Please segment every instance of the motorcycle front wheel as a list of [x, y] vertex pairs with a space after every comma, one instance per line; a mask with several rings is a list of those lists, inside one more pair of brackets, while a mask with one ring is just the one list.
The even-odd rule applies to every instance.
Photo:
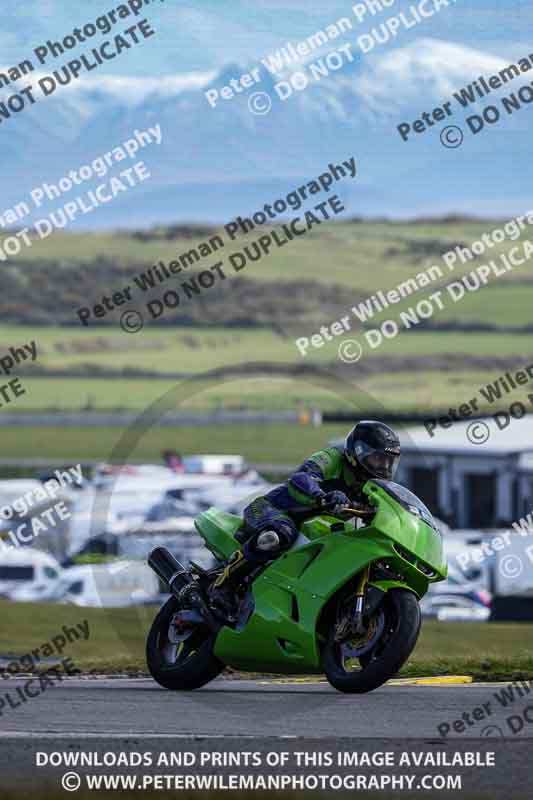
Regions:
[[213, 680], [224, 668], [224, 664], [214, 656], [213, 652], [216, 636], [206, 625], [193, 625], [189, 631], [184, 630], [182, 641], [176, 642], [171, 640], [170, 629], [174, 615], [180, 610], [177, 598], [171, 597], [160, 610], [153, 623], [148, 636], [146, 648], [146, 658], [149, 671], [158, 684], [167, 689], [174, 690], [191, 690], [199, 688]]
[[[369, 625], [370, 646], [360, 640], [344, 642], [335, 641], [335, 624], [332, 628], [322, 654], [322, 662], [327, 679], [334, 688], [345, 693], [365, 693], [373, 690], [384, 684], [398, 672], [411, 654], [417, 642], [421, 624], [421, 615], [418, 600], [411, 591], [400, 589], [393, 589], [387, 593], [379, 610]], [[373, 630], [377, 640], [372, 640]]]

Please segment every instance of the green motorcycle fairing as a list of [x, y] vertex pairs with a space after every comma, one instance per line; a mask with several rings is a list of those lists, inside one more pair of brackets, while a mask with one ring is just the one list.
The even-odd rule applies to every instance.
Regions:
[[[300, 536], [292, 548], [269, 565], [252, 585], [256, 609], [241, 632], [225, 626], [219, 631], [215, 646], [215, 655], [235, 669], [288, 673], [321, 673], [320, 637], [320, 619], [327, 605], [344, 586], [354, 581], [364, 568], [376, 562], [387, 565], [393, 578], [371, 580], [371, 584], [385, 592], [397, 587], [407, 588], [420, 598], [426, 593], [429, 583], [445, 579], [448, 570], [443, 553], [442, 537], [429, 511], [418, 498], [406, 489], [390, 481], [369, 480], [362, 489], [377, 510], [370, 526], [356, 529], [352, 521], [345, 522], [324, 513], [306, 520], [300, 527]], [[219, 559], [227, 559], [239, 546], [233, 536], [243, 523], [240, 517], [211, 509], [198, 516], [195, 525], [209, 548]]]

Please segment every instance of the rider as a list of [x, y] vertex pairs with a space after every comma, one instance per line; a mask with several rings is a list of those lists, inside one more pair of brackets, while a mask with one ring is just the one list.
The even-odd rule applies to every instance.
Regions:
[[211, 599], [229, 613], [235, 604], [235, 590], [244, 579], [291, 547], [299, 535], [297, 524], [325, 505], [333, 515], [357, 503], [366, 509], [362, 487], [370, 478], [393, 479], [400, 457], [400, 442], [396, 433], [385, 424], [377, 421], [361, 421], [349, 432], [344, 445], [326, 448], [315, 453], [300, 466], [290, 479], [267, 494], [254, 500], [244, 511], [244, 528], [240, 535], [241, 541], [247, 538], [243, 548], [234, 552], [212, 587]]

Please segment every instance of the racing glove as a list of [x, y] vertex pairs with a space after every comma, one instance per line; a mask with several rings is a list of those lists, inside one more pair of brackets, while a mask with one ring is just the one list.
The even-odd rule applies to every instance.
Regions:
[[326, 493], [322, 499], [322, 504], [327, 507], [331, 514], [335, 516], [341, 513], [346, 507], [350, 507], [351, 503], [347, 495], [340, 491], [331, 491], [333, 492]]

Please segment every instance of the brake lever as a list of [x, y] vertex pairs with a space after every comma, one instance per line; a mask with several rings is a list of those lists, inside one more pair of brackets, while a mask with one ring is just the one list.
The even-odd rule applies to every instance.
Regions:
[[[366, 510], [354, 508], [346, 506], [341, 511], [342, 514], [347, 513], [353, 516], [360, 518], [366, 518], [372, 516], [377, 512], [377, 508], [372, 507], [368, 507]], [[319, 507], [321, 511], [328, 513], [328, 510], [331, 514], [333, 507], [328, 505], [327, 503], [323, 502]]]
[[363, 518], [369, 517], [374, 515], [375, 511], [369, 509], [365, 510], [352, 508], [347, 506], [343, 511], [344, 512], [349, 513], [356, 517]]

